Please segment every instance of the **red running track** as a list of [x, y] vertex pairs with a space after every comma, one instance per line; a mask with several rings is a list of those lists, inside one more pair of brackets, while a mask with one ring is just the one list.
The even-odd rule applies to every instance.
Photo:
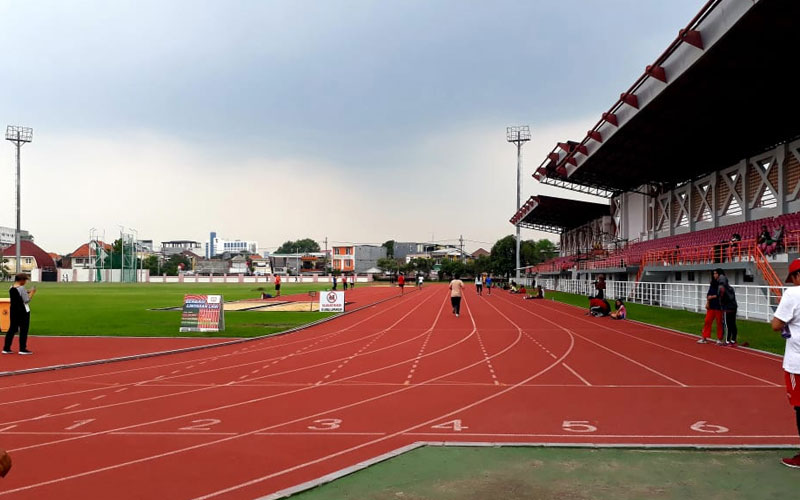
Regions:
[[501, 291], [481, 298], [468, 289], [459, 319], [451, 315], [446, 287], [429, 287], [294, 334], [175, 355], [0, 379], [0, 445], [12, 453], [15, 468], [0, 484], [0, 498], [259, 498], [349, 467], [418, 441], [745, 446], [798, 446], [798, 440], [783, 388], [780, 358], [754, 351], [695, 344], [696, 338], [640, 324], [587, 317], [577, 308], [548, 301], [524, 301]]

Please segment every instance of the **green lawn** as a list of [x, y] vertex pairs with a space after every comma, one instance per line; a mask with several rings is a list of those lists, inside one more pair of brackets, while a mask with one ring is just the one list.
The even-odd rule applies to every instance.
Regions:
[[[625, 304], [630, 319], [664, 327], [700, 336], [704, 321], [705, 314], [701, 314], [689, 311], [637, 304], [632, 302]], [[748, 342], [749, 347], [783, 355], [785, 342], [779, 333], [773, 332], [767, 322], [737, 319], [738, 333], [738, 343]], [[552, 298], [558, 301], [588, 309], [588, 300], [586, 296], [561, 292], [551, 291], [547, 293], [547, 298]], [[715, 340], [716, 324], [712, 332], [712, 336]]]
[[298, 500], [443, 500], [633, 500], [646, 499], [679, 500], [687, 499], [726, 500], [797, 499], [800, 471], [779, 465], [779, 458], [792, 455], [796, 451], [695, 451], [510, 447], [494, 448], [447, 447], [423, 447], [330, 483], [292, 497]]
[[[38, 291], [31, 304], [32, 310], [31, 335], [84, 335], [221, 337], [252, 337], [274, 333], [330, 316], [332, 313], [306, 312], [249, 312], [243, 311], [225, 312], [226, 330], [221, 333], [179, 333], [181, 311], [152, 311], [153, 308], [181, 307], [184, 293], [209, 294], [223, 294], [226, 301], [260, 297], [259, 287], [266, 287], [267, 292], [274, 293], [273, 285], [253, 284], [137, 284], [65, 283], [36, 283]], [[281, 291], [285, 295], [325, 289], [326, 284], [284, 284]]]

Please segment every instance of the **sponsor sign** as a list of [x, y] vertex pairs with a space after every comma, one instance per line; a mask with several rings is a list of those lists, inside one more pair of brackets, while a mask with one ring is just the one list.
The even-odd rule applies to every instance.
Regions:
[[345, 312], [345, 293], [342, 291], [328, 291], [326, 292], [320, 292], [319, 297], [319, 312]]
[[180, 332], [219, 332], [225, 330], [223, 300], [222, 295], [185, 295], [182, 312]]

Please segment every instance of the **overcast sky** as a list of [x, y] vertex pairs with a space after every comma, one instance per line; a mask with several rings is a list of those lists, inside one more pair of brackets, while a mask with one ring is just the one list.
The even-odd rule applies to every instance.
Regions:
[[[105, 230], [108, 241], [119, 235], [119, 224], [137, 229], [141, 239], [206, 239], [212, 229], [225, 238], [258, 240], [259, 247], [272, 250], [286, 240], [306, 237], [341, 242], [445, 240], [463, 235], [472, 250], [514, 231], [508, 220], [515, 211], [515, 149], [504, 141], [506, 125], [530, 124], [534, 140], [525, 146], [524, 197], [534, 194], [573, 195], [539, 185], [530, 176], [556, 141], [580, 138], [661, 52], [706, 0], [318, 1], [71, 1], [5, 0], [0, 3], [0, 123], [34, 126], [34, 142], [23, 148], [23, 225], [47, 251], [69, 253], [88, 239], [90, 227]], [[0, 225], [14, 225], [14, 155], [11, 143], [0, 148]], [[544, 233], [525, 231], [525, 238], [544, 238]]]

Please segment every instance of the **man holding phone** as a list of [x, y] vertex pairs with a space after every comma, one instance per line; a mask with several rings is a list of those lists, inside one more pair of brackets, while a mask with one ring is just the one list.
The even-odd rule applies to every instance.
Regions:
[[27, 349], [27, 339], [30, 322], [30, 308], [29, 304], [36, 292], [36, 287], [32, 288], [30, 292], [24, 287], [29, 279], [28, 275], [24, 273], [16, 274], [14, 285], [9, 289], [10, 303], [10, 327], [5, 336], [4, 348], [1, 354], [13, 354], [11, 347], [14, 336], [19, 332], [19, 354], [24, 355], [34, 354]]

